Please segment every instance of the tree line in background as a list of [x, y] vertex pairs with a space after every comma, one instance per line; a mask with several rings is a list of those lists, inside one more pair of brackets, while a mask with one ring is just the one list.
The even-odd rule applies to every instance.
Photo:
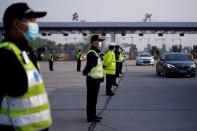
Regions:
[[[57, 43], [54, 41], [42, 38], [38, 38], [32, 42], [32, 48], [33, 48], [35, 52], [37, 52], [38, 57], [44, 54], [45, 55], [44, 58], [46, 61], [48, 53], [51, 51], [53, 51], [54, 55], [58, 56], [62, 54], [68, 58], [69, 59], [74, 59], [76, 51], [80, 49], [82, 52], [83, 53], [87, 53], [90, 48], [90, 42], [89, 44], [90, 38], [92, 36], [87, 36], [85, 39], [80, 42], [75, 43], [69, 42], [71, 43]], [[160, 50], [155, 47], [150, 50], [151, 55], [155, 56], [155, 58], [159, 57], [159, 56], [165, 52], [165, 51]], [[187, 53], [193, 54], [193, 55], [195, 59], [197, 58], [196, 47], [195, 50], [191, 50]], [[180, 52], [182, 49], [177, 50], [178, 48], [176, 45], [172, 47], [171, 51], [174, 52]], [[103, 45], [108, 45], [107, 44], [105, 40], [102, 44], [103, 44], [102, 49], [100, 49], [104, 52], [108, 48]], [[40, 49], [42, 50], [39, 50]]]
[[37, 51], [39, 48], [45, 46], [50, 48], [48, 49], [54, 50], [58, 53], [70, 53], [72, 52], [80, 49], [82, 52], [86, 52], [88, 51], [90, 47], [90, 43], [86, 42], [87, 41], [75, 43], [67, 43], [63, 44], [59, 43], [58, 44], [54, 41], [53, 41], [46, 39], [40, 38], [38, 38], [32, 42], [32, 49], [33, 47], [34, 51]]
[[49, 52], [53, 52], [55, 60], [74, 60], [75, 58], [75, 54], [79, 49], [83, 52], [81, 53], [87, 53], [90, 48], [90, 43], [88, 43], [89, 39], [84, 39], [83, 41], [75, 43], [69, 42], [71, 43], [57, 43], [54, 41], [42, 38], [37, 38], [37, 39], [33, 41], [31, 45], [33, 49], [35, 52], [35, 54], [40, 61], [47, 60]]

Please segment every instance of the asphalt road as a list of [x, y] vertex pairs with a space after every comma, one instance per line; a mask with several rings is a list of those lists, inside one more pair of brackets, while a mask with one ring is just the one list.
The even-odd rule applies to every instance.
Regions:
[[[119, 80], [120, 83], [118, 87], [113, 87], [116, 94], [112, 97], [105, 96], [105, 82], [101, 86], [97, 109], [99, 115], [101, 115], [104, 119], [98, 124], [86, 122], [86, 92], [85, 77], [81, 76], [81, 72], [76, 72], [76, 62], [54, 62], [54, 72], [48, 71], [48, 63], [42, 61], [41, 65], [43, 77], [47, 87], [52, 110], [52, 115], [54, 123], [50, 129], [52, 131], [197, 131], [197, 77], [193, 78], [184, 77], [166, 78], [156, 75], [155, 70], [155, 66], [135, 66], [135, 61], [126, 61], [123, 71], [125, 72]], [[85, 62], [82, 63], [83, 67]]]

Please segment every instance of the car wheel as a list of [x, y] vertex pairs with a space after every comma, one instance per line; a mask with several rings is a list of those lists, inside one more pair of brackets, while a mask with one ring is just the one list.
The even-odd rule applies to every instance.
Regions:
[[194, 78], [195, 77], [195, 73], [191, 74], [191, 77]]

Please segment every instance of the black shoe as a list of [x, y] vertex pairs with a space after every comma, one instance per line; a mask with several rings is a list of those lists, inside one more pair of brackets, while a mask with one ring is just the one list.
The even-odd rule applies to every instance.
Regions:
[[100, 119], [95, 119], [97, 118], [93, 119], [88, 119], [87, 122], [94, 122], [95, 123], [100, 122]]
[[96, 116], [97, 117], [95, 118], [100, 120], [104, 118], [102, 117]]
[[118, 86], [118, 84], [116, 83], [114, 83], [113, 86]]
[[113, 93], [105, 94], [108, 96], [112, 96], [116, 94], [112, 92]]

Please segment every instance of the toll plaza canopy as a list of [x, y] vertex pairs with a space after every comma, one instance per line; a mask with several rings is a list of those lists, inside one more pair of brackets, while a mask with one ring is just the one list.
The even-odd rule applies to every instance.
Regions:
[[[180, 33], [197, 34], [197, 22], [39, 22], [40, 29], [41, 33], [90, 33], [88, 32], [95, 33], [144, 33], [151, 34], [158, 33], [162, 33], [171, 34]], [[3, 24], [4, 23], [0, 22], [0, 32], [3, 32]]]

